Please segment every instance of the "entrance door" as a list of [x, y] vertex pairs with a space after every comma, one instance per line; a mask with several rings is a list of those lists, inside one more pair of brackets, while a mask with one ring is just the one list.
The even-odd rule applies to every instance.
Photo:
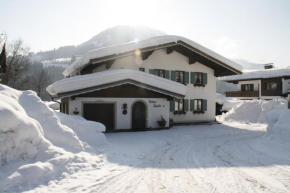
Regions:
[[105, 125], [106, 129], [106, 132], [114, 131], [114, 119], [115, 121], [114, 114], [114, 104], [96, 103], [91, 103], [89, 104], [84, 104], [84, 118], [88, 120], [93, 121], [99, 122]]
[[144, 103], [142, 102], [137, 102], [133, 105], [132, 110], [132, 129], [136, 130], [140, 130], [145, 129], [146, 125], [146, 107]]

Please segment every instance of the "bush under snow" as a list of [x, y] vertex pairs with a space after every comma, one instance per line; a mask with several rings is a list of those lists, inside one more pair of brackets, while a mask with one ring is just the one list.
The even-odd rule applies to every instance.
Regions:
[[263, 123], [261, 124], [267, 123], [266, 116], [266, 115], [270, 110], [281, 109], [286, 109], [287, 107], [287, 100], [283, 99], [276, 99], [268, 101], [262, 100], [242, 101], [237, 106], [233, 107], [230, 111], [224, 114], [217, 117], [218, 121], [229, 121], [247, 123]]

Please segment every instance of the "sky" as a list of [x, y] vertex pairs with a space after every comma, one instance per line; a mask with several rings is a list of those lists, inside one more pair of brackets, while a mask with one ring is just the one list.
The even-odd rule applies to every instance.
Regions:
[[290, 66], [290, 0], [198, 0], [148, 0], [144, 1], [134, 0], [53, 0], [0, 0], [0, 32], [6, 32], [9, 41], [22, 38], [26, 44], [30, 47], [32, 52], [44, 51], [68, 45], [78, 45], [88, 40], [100, 32], [110, 27], [118, 25], [140, 25], [157, 29], [171, 35], [179, 35], [190, 39], [222, 55], [231, 59], [242, 59], [258, 64], [273, 63], [277, 67], [285, 67]]

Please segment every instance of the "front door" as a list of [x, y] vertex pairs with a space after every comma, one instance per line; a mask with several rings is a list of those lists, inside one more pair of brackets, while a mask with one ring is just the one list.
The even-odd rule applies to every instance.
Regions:
[[132, 110], [132, 129], [136, 130], [140, 130], [145, 129], [146, 125], [146, 107], [144, 103], [142, 102], [137, 102], [133, 105]]

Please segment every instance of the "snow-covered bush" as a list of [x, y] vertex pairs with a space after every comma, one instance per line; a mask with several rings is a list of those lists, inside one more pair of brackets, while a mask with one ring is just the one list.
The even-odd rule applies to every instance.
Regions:
[[240, 104], [232, 108], [229, 112], [217, 117], [218, 121], [230, 121], [248, 123], [267, 123], [266, 116], [266, 115], [270, 110], [281, 109], [286, 109], [287, 107], [287, 101], [284, 99], [276, 99], [274, 100], [267, 101], [263, 100], [241, 101], [240, 100]]

